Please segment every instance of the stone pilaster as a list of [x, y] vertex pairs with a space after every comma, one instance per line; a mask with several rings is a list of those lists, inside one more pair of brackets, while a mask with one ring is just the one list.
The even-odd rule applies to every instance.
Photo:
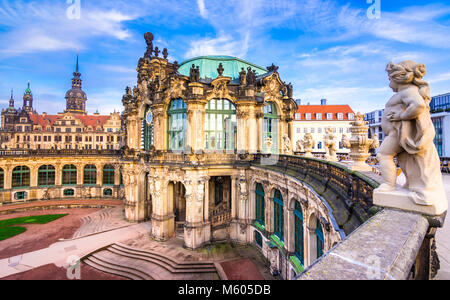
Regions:
[[190, 179], [186, 183], [186, 220], [184, 233], [185, 247], [189, 249], [196, 249], [210, 242], [211, 238], [211, 227], [209, 221], [205, 220], [203, 210], [205, 206], [205, 200], [206, 184], [208, 183], [209, 177], [196, 174], [190, 174], [186, 177]]
[[173, 211], [173, 195], [174, 191], [172, 186], [169, 191], [169, 183], [164, 178], [163, 172], [158, 172], [149, 176], [149, 186], [152, 196], [152, 217], [151, 215], [152, 223], [152, 237], [159, 241], [165, 241], [174, 236], [175, 234], [175, 221]]

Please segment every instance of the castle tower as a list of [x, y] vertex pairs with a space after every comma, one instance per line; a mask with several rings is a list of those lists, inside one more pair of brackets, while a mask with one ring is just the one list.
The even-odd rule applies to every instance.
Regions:
[[82, 89], [82, 85], [81, 74], [79, 71], [78, 53], [77, 55], [76, 70], [73, 74], [72, 84], [72, 88], [67, 92], [65, 97], [66, 99], [66, 108], [65, 112], [69, 112], [79, 114], [87, 114], [85, 110], [85, 104], [87, 100], [86, 93]]
[[[30, 88], [30, 83], [28, 80], [28, 86], [26, 90], [25, 91], [23, 98], [23, 105], [22, 110], [28, 112], [33, 112], [33, 105], [32, 107], [33, 101], [33, 97], [32, 92]], [[12, 100], [13, 105], [14, 105], [14, 101], [12, 98], [10, 101], [10, 105]]]

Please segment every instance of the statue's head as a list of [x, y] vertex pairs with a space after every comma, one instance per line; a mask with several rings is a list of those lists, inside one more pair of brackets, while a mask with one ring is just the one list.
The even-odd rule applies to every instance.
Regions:
[[394, 92], [398, 92], [399, 87], [402, 85], [415, 85], [419, 87], [419, 91], [421, 95], [428, 104], [431, 100], [429, 84], [422, 79], [426, 74], [426, 66], [423, 64], [408, 60], [395, 64], [391, 62], [387, 65], [386, 70], [388, 73], [390, 82], [390, 86]]

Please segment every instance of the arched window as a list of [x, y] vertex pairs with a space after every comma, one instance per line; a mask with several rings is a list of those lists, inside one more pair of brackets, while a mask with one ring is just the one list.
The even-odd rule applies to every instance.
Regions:
[[283, 205], [283, 201], [281, 193], [279, 190], [275, 190], [274, 197], [274, 234], [282, 241], [284, 241], [284, 218]]
[[97, 173], [95, 165], [86, 165], [84, 169], [83, 184], [86, 185], [96, 185], [97, 179]]
[[316, 236], [317, 245], [316, 250], [317, 248], [317, 258], [319, 258], [323, 255], [324, 249], [324, 239], [322, 227], [320, 222], [321, 221], [317, 219], [316, 224], [317, 224], [315, 232]]
[[262, 184], [258, 183], [256, 186], [255, 197], [255, 202], [256, 208], [255, 206], [256, 214], [256, 218], [255, 218], [257, 222], [264, 226], [265, 224], [265, 212], [264, 208], [265, 208], [264, 204], [264, 200], [265, 196], [264, 191]]
[[38, 186], [44, 187], [47, 186], [54, 186], [55, 184], [55, 167], [51, 165], [44, 165], [39, 168], [38, 173]]
[[113, 165], [105, 165], [103, 168], [103, 185], [114, 185], [115, 170]]
[[294, 218], [295, 235], [294, 233], [295, 239], [294, 243], [295, 245], [295, 254], [302, 264], [304, 264], [304, 241], [303, 220], [303, 216], [302, 209], [300, 204], [297, 200], [295, 203]]
[[103, 194], [104, 196], [111, 197], [113, 193], [112, 189], [111, 189], [107, 188], [109, 189], [104, 189]]
[[62, 170], [62, 184], [65, 185], [77, 185], [77, 170], [76, 166], [72, 165], [65, 165]]
[[151, 145], [153, 145], [153, 119], [152, 112], [150, 108], [151, 107], [147, 107], [145, 115], [145, 119], [143, 121], [143, 141], [142, 145], [145, 151], [146, 150], [150, 150]]
[[255, 229], [254, 234], [254, 238], [256, 245], [260, 247], [261, 249], [263, 246], [263, 240], [261, 234], [257, 231]]
[[206, 109], [205, 130], [205, 140], [206, 142], [205, 149], [212, 150], [235, 150], [236, 124], [236, 109], [234, 105], [231, 101], [224, 99], [214, 99], [209, 101]]
[[187, 107], [185, 102], [181, 98], [176, 100], [172, 100], [167, 111], [168, 119], [168, 150], [184, 150], [185, 144], [186, 121], [187, 119]]
[[[271, 152], [273, 153], [278, 152], [278, 119], [279, 119], [276, 107], [274, 103], [270, 102], [265, 105], [264, 109], [263, 130], [263, 150], [266, 152]], [[272, 144], [271, 149], [266, 149], [267, 147], [266, 142], [270, 137]]]
[[0, 190], [3, 190], [4, 188], [4, 171], [1, 167], [0, 169]]
[[28, 167], [24, 166], [18, 166], [13, 169], [12, 176], [12, 188], [26, 188], [30, 186], [30, 170]]

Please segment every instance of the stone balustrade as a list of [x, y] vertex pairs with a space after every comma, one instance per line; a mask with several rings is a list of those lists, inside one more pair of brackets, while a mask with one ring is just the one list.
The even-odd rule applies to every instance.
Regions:
[[432, 279], [436, 274], [439, 267], [439, 261], [436, 254], [434, 236], [437, 228], [442, 227], [445, 216], [431, 218], [414, 213], [393, 209], [383, 209], [349, 236], [301, 273], [297, 279], [302, 280], [403, 280], [411, 279], [422, 280]]

